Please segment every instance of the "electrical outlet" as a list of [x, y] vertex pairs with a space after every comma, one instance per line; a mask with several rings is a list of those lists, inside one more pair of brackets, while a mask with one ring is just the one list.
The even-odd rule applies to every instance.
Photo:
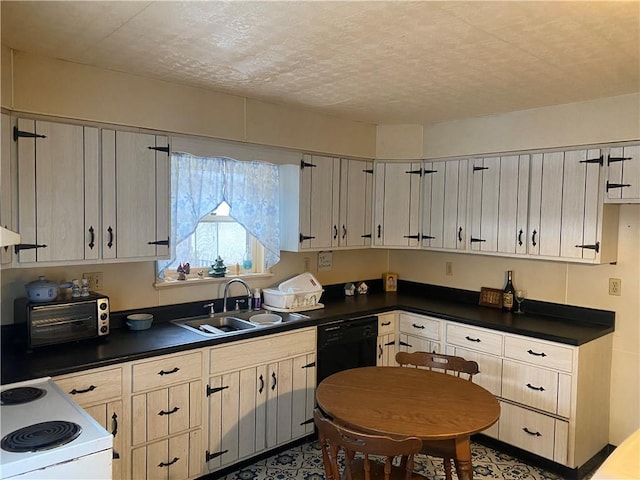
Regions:
[[89, 279], [89, 289], [93, 291], [97, 291], [102, 290], [103, 286], [103, 272], [87, 272], [82, 274], [84, 279]]
[[453, 271], [452, 262], [446, 262], [445, 265], [445, 271], [447, 276], [451, 276], [453, 275]]
[[621, 296], [621, 279], [615, 278], [609, 278], [609, 295]]
[[309, 272], [310, 270], [310, 257], [304, 257], [304, 270], [305, 272]]

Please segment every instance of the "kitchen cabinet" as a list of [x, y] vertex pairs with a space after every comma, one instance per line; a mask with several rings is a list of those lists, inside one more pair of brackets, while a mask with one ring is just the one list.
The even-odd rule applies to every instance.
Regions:
[[202, 436], [202, 410], [204, 394], [202, 383], [203, 369], [203, 351], [198, 350], [187, 353], [168, 355], [131, 363], [131, 413], [132, 419], [130, 433], [132, 451], [131, 478], [140, 478], [153, 479], [160, 478], [181, 479], [194, 478], [201, 475], [203, 463]]
[[441, 353], [442, 329], [442, 321], [431, 317], [420, 315], [401, 312], [398, 316], [398, 350], [406, 352], [423, 351]]
[[581, 467], [608, 444], [608, 414], [612, 336], [601, 337], [578, 347], [446, 321], [446, 352], [479, 362], [480, 372], [473, 380], [496, 395], [501, 402], [501, 414], [498, 424], [483, 433], [535, 454], [572, 468]]
[[601, 179], [601, 149], [582, 149], [532, 154], [531, 160], [529, 208], [528, 245], [527, 253], [541, 258], [591, 263], [607, 263], [615, 260], [617, 252], [618, 213], [617, 206], [603, 203]]
[[103, 258], [107, 260], [149, 260], [169, 257], [170, 189], [169, 184], [170, 174], [168, 137], [143, 133], [102, 129], [102, 179], [103, 185], [102, 206], [102, 240]]
[[378, 331], [377, 342], [376, 365], [379, 366], [396, 366], [395, 355], [397, 350], [396, 347], [396, 314], [394, 313], [378, 314]]
[[[15, 166], [12, 161], [13, 157], [12, 152], [15, 148], [12, 139], [13, 121], [10, 115], [2, 113], [0, 117], [0, 226], [13, 230], [13, 213], [12, 209], [13, 203], [14, 182]], [[0, 250], [0, 267], [11, 264], [13, 257], [13, 247], [2, 247]]]
[[207, 454], [207, 463], [210, 471], [216, 470], [263, 451], [302, 437], [313, 432], [312, 416], [316, 378], [315, 360], [316, 338], [315, 328], [308, 328], [252, 340], [240, 341], [210, 349], [209, 383], [207, 388], [209, 419], [209, 440]]
[[127, 413], [123, 407], [123, 367], [118, 366], [88, 371], [77, 374], [66, 375], [54, 378], [57, 385], [77, 403], [103, 427], [113, 435], [113, 447], [112, 476], [113, 480], [119, 480], [127, 478], [125, 474], [125, 463], [127, 455], [124, 436], [129, 422]]
[[500, 156], [500, 163], [499, 194], [497, 224], [497, 252], [505, 254], [512, 254], [519, 255], [527, 253], [526, 237], [527, 233], [530, 160], [530, 155], [522, 155]]
[[339, 222], [337, 227], [338, 243], [339, 247], [367, 247], [371, 245], [372, 234], [371, 219], [373, 188], [373, 162], [353, 159], [341, 159], [340, 163]]
[[19, 264], [53, 262], [76, 262], [99, 259], [100, 251], [98, 242], [100, 213], [99, 141], [98, 128], [19, 118], [14, 137], [17, 143], [18, 213], [17, 225], [22, 241], [17, 258]]
[[466, 250], [466, 224], [468, 163], [467, 159], [453, 160], [427, 162], [423, 163], [422, 189], [422, 224], [421, 247], [431, 249]]
[[617, 146], [604, 149], [603, 160], [606, 169], [605, 202], [614, 203], [640, 203], [640, 145], [636, 144]]
[[330, 249], [338, 246], [339, 199], [340, 191], [340, 159], [306, 154], [299, 165], [280, 165], [280, 183], [281, 249], [287, 251], [317, 250]]
[[379, 161], [374, 163], [373, 246], [377, 247], [418, 248], [420, 239], [420, 187], [423, 170], [421, 162], [397, 162]]
[[471, 159], [469, 173], [470, 190], [469, 205], [469, 224], [470, 228], [469, 247], [471, 251], [482, 252], [496, 252], [498, 241], [498, 221], [500, 166], [500, 157], [488, 157]]

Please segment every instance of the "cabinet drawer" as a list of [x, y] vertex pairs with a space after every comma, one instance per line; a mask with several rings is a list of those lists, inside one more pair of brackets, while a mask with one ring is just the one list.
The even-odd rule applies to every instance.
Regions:
[[250, 366], [268, 363], [283, 358], [292, 357], [311, 352], [316, 352], [316, 328], [311, 328], [298, 331], [279, 334], [273, 334], [257, 339], [236, 342], [218, 347], [213, 347], [210, 351], [210, 373], [216, 374], [232, 370], [239, 370]]
[[566, 455], [568, 440], [568, 423], [554, 418], [507, 403], [501, 402], [501, 414], [499, 424], [499, 439], [504, 442], [518, 447], [533, 453], [566, 465], [567, 460]]
[[58, 377], [54, 379], [56, 383], [62, 390], [70, 395], [80, 406], [85, 406], [104, 401], [111, 398], [120, 398], [122, 395], [122, 368], [114, 368], [108, 370]]
[[441, 340], [441, 329], [442, 322], [439, 320], [427, 317], [403, 313], [400, 313], [399, 318], [399, 330], [400, 332], [437, 340]]
[[137, 392], [150, 389], [159, 388], [176, 383], [180, 383], [199, 378], [202, 376], [202, 352], [194, 352], [190, 353], [163, 357], [144, 362], [139, 362], [133, 365], [133, 392]]
[[548, 342], [539, 341], [523, 337], [517, 337], [505, 336], [505, 348], [504, 357], [519, 360], [539, 366], [570, 372], [572, 371], [573, 361], [573, 349]]
[[502, 396], [507, 399], [552, 413], [557, 413], [558, 391], [558, 372], [507, 360], [503, 360]]
[[389, 313], [391, 314], [386, 314], [378, 315], [378, 335], [382, 335], [395, 332], [396, 321], [396, 317], [394, 313]]
[[452, 323], [447, 324], [447, 343], [474, 350], [499, 356], [502, 354], [502, 349], [503, 335], [483, 329], [475, 328]]
[[204, 457], [204, 452], [202, 448], [202, 433], [200, 429], [134, 449], [132, 453], [132, 474], [130, 478], [138, 480], [184, 480], [201, 476]]
[[203, 396], [202, 382], [200, 380], [132, 396], [132, 444], [135, 445], [154, 440], [199, 426], [202, 422], [201, 415], [201, 404]]

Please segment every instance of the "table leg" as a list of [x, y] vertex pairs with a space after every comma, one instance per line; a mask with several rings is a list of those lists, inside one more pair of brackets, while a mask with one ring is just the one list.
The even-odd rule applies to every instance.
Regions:
[[456, 472], [459, 480], [473, 480], [473, 470], [471, 462], [471, 457], [470, 436], [465, 436], [467, 437], [455, 438], [455, 444], [456, 456], [455, 460]]

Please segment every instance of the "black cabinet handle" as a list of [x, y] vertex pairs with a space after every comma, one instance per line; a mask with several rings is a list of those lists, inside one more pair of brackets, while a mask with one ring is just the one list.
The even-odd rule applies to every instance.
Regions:
[[382, 321], [381, 326], [387, 326], [391, 325], [391, 322], [389, 321], [387, 322], [383, 322]]
[[117, 414], [114, 412], [112, 416], [112, 432], [111, 432], [114, 437], [117, 435], [118, 431], [118, 425]]
[[523, 245], [522, 237], [523, 233], [523, 231], [521, 228], [518, 233], [518, 245], [521, 246]]
[[382, 358], [383, 354], [383, 349], [381, 345], [378, 345], [379, 351], [378, 357], [379, 359]]
[[377, 238], [381, 238], [381, 226], [380, 223], [377, 227]]
[[275, 390], [277, 384], [277, 380], [275, 372], [272, 372], [272, 388], [271, 386], [272, 391]]
[[523, 431], [530, 435], [539, 437], [542, 436], [539, 432], [533, 432], [527, 429], [529, 428], [525, 427], [524, 426]]
[[158, 464], [158, 467], [168, 467], [173, 464], [177, 462], [179, 459], [179, 457], [174, 457], [172, 460], [167, 463], [161, 462], [162, 463]]
[[463, 228], [461, 227], [459, 227], [458, 232], [458, 241], [461, 242], [462, 242], [463, 238], [462, 240], [462, 234]]
[[417, 329], [425, 329], [425, 326], [424, 325], [420, 325], [413, 323], [415, 324], [412, 324], [413, 327]]
[[69, 392], [70, 394], [74, 395], [86, 393], [90, 392], [96, 389], [97, 388], [95, 385], [91, 385], [87, 388], [82, 390], [78, 390], [74, 388], [73, 390]]
[[260, 384], [259, 389], [259, 393], [260, 395], [263, 391], [264, 387], [264, 378], [262, 374], [261, 374], [259, 378]]
[[162, 370], [157, 374], [161, 376], [175, 373], [179, 371], [180, 369], [177, 367], [176, 367], [169, 371], [166, 371]]
[[170, 415], [179, 411], [179, 407], [175, 406], [172, 410], [168, 411], [164, 411], [162, 410], [158, 412], [158, 414], [159, 416]]
[[478, 338], [474, 338], [467, 336], [465, 336], [466, 340], [470, 341], [471, 342], [480, 343], [481, 341], [482, 340]]
[[347, 235], [346, 225], [342, 225], [342, 238], [345, 239]]
[[546, 357], [546, 354], [544, 352], [540, 353], [535, 352], [530, 349], [526, 352], [530, 354], [530, 355], [542, 357]]
[[333, 237], [333, 239], [337, 239], [338, 233], [337, 227], [335, 224], [333, 227], [334, 232]]
[[90, 240], [88, 244], [89, 248], [92, 250], [95, 244], [94, 242], [95, 238], [94, 228], [91, 225], [88, 230], [88, 231], [90, 235]]
[[111, 226], [109, 226], [107, 230], [108, 234], [108, 242], [107, 244], [108, 248], [112, 248], [114, 239], [113, 230]]
[[535, 230], [533, 230], [532, 235], [532, 246], [535, 247], [537, 245], [536, 240], [537, 231]]
[[544, 387], [537, 387], [530, 385], [532, 384], [527, 383], [526, 385], [529, 389], [542, 392], [543, 391], [545, 391]]

